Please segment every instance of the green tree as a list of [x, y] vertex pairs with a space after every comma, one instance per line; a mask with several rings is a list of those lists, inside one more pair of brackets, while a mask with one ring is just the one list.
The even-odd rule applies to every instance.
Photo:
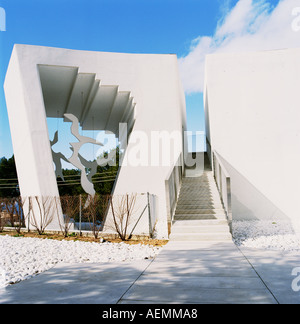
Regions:
[[13, 155], [11, 158], [7, 159], [4, 156], [0, 161], [0, 196], [3, 197], [16, 197], [20, 195], [19, 188], [18, 180], [17, 179], [17, 174], [14, 157]]
[[74, 196], [85, 193], [80, 184], [80, 174], [81, 174], [80, 170], [72, 169], [71, 170], [67, 169], [63, 169], [64, 182], [61, 178], [57, 178], [58, 187], [60, 196]]
[[[97, 172], [92, 178], [94, 185], [95, 190], [97, 194], [104, 195], [111, 194], [119, 167], [119, 160], [120, 152], [118, 147], [113, 150], [114, 161], [112, 161], [114, 165], [98, 166], [97, 168]], [[57, 178], [58, 185], [60, 197], [66, 195], [71, 196], [75, 196], [81, 194], [85, 194], [80, 183], [80, 179], [81, 171], [74, 169], [69, 170], [67, 169], [63, 169], [64, 182], [61, 178]], [[107, 158], [109, 152], [105, 152], [99, 157]], [[89, 172], [88, 168], [86, 172]]]
[[[120, 151], [118, 146], [117, 148], [113, 150], [114, 161], [112, 161], [114, 165], [109, 165], [109, 164], [103, 167], [99, 166], [98, 166], [97, 170], [97, 174], [93, 177], [94, 182], [94, 186], [96, 193], [104, 195], [111, 194], [115, 181], [119, 168]], [[104, 155], [102, 156], [106, 158], [109, 154], [106, 152], [102, 154]]]

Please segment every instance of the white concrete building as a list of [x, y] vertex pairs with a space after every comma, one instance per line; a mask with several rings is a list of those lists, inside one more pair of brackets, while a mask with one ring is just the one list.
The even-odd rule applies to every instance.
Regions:
[[[168, 238], [167, 219], [169, 205], [165, 182], [172, 172], [177, 161], [183, 166], [184, 134], [186, 127], [186, 119], [185, 100], [178, 71], [176, 55], [121, 54], [117, 53], [93, 52], [15, 44], [5, 80], [5, 92], [13, 145], [21, 194], [23, 196], [58, 196], [58, 189], [54, 170], [46, 118], [63, 118], [67, 121], [74, 121], [73, 135], [77, 132], [76, 117], [83, 130], [107, 130], [115, 133], [117, 137], [122, 137], [121, 147], [126, 149], [126, 139], [128, 143], [123, 160], [129, 162], [120, 169], [114, 190], [114, 195], [129, 193], [145, 194], [150, 193], [153, 197], [154, 220], [158, 222], [158, 238]], [[73, 150], [77, 153], [83, 143], [96, 143], [77, 134], [78, 143], [73, 145]], [[171, 146], [170, 152], [158, 147], [162, 137]], [[128, 132], [119, 135], [119, 123], [126, 123]], [[89, 183], [85, 181], [86, 191], [92, 190]], [[162, 154], [166, 154], [166, 162], [160, 161]], [[71, 162], [76, 166], [78, 157]], [[173, 136], [177, 137], [177, 141], [173, 144]], [[161, 138], [161, 132], [165, 132]], [[143, 233], [144, 229], [138, 230]]]
[[[60, 156], [52, 153], [51, 148], [57, 139], [50, 140], [46, 118], [60, 118], [72, 123], [71, 131], [78, 141], [70, 144], [74, 153], [70, 160], [74, 167], [82, 170], [81, 184], [86, 192], [92, 195], [94, 189], [85, 172], [84, 158], [79, 159], [79, 150], [83, 144], [101, 145], [96, 141], [79, 133], [79, 124], [83, 130], [105, 130], [113, 133], [119, 138], [121, 148], [124, 152], [122, 164], [118, 174], [113, 193], [115, 197], [136, 193], [138, 198], [133, 221], [128, 231], [134, 230], [134, 234], [149, 234], [156, 225], [157, 238], [168, 238], [170, 224], [174, 216], [181, 180], [184, 175], [198, 177], [202, 174], [203, 164], [199, 163], [196, 169], [185, 172], [185, 164], [191, 157], [187, 152], [185, 97], [179, 76], [176, 55], [129, 54], [92, 52], [24, 45], [15, 45], [5, 80], [5, 92], [21, 196], [59, 196], [56, 178], [59, 173]], [[292, 223], [299, 232], [300, 210], [298, 203], [300, 195], [300, 125], [299, 93], [300, 79], [300, 49], [283, 50], [237, 54], [216, 54], [207, 56], [205, 75], [205, 88], [204, 99], [208, 155], [215, 163], [215, 173], [224, 209], [229, 222], [233, 219], [248, 220], [264, 219], [273, 220], [282, 219]], [[187, 181], [182, 194], [189, 198], [191, 182], [198, 186], [189, 202], [194, 201], [190, 211], [179, 209], [184, 214], [193, 214], [192, 219], [216, 218], [212, 202], [207, 202], [210, 192], [203, 192], [206, 184]], [[201, 191], [208, 207], [202, 206], [199, 196]], [[107, 223], [111, 222], [111, 210], [108, 210]], [[143, 214], [146, 222], [136, 223]], [[112, 232], [106, 225], [105, 231]]]
[[223, 54], [209, 55], [206, 60], [205, 85], [205, 91], [204, 95], [206, 118], [207, 138], [212, 150], [218, 153], [231, 178], [232, 214], [234, 219], [254, 220], [259, 219], [284, 219], [293, 223], [295, 229], [299, 231], [300, 213], [299, 199], [300, 195], [300, 103], [299, 99], [300, 79], [300, 49], [288, 49], [284, 50], [237, 54]]

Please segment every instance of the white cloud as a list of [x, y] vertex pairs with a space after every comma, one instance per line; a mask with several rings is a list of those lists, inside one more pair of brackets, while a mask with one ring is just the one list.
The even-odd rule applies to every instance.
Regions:
[[267, 0], [239, 0], [235, 6], [230, 10], [226, 14], [219, 22], [214, 35], [212, 37], [204, 36], [199, 36], [192, 42], [189, 54], [179, 59], [179, 66], [185, 91], [186, 93], [199, 92], [203, 92], [204, 72], [205, 58], [207, 54], [226, 52], [232, 52], [255, 51], [300, 47], [300, 31], [297, 32], [292, 26], [297, 18], [293, 13], [295, 9], [300, 7], [300, 0], [281, 0], [275, 8], [272, 8], [270, 4]]

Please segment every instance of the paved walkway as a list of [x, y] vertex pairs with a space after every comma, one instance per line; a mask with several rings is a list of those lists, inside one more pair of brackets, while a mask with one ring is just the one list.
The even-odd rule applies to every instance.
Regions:
[[133, 304], [137, 303], [148, 304], [235, 303], [265, 303], [269, 304], [284, 303], [300, 303], [300, 292], [294, 292], [291, 287], [293, 281], [296, 277], [292, 275], [292, 269], [300, 266], [300, 256], [286, 255], [273, 251], [268, 252], [248, 249], [239, 249], [231, 242], [226, 242], [169, 242], [155, 260], [147, 260], [136, 262], [93, 264], [61, 264], [48, 271], [33, 278], [0, 290], [0, 303], [44, 303], [59, 304], [63, 303], [72, 304]]
[[228, 303], [276, 303], [275, 299], [263, 283], [249, 263], [232, 242], [170, 242], [162, 252], [121, 299], [121, 303], [143, 302], [152, 303]]

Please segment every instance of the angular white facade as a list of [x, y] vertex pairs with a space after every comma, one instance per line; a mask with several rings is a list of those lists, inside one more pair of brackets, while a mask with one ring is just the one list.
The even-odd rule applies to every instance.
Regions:
[[300, 195], [300, 102], [299, 98], [300, 80], [300, 49], [289, 49], [254, 53], [209, 55], [206, 61], [205, 84], [205, 104], [207, 137], [212, 149], [218, 153], [231, 177], [232, 209], [233, 219], [253, 220], [258, 219], [284, 219], [293, 223], [295, 229], [299, 231], [300, 213], [299, 199]]
[[[21, 194], [23, 196], [58, 196], [58, 192], [46, 119], [47, 117], [62, 118], [71, 113], [77, 117], [82, 129], [109, 130], [119, 136], [119, 123], [127, 123], [129, 138], [124, 160], [135, 161], [121, 168], [115, 185], [114, 194], [137, 193], [149, 193], [157, 198], [155, 205], [158, 237], [164, 238], [168, 237], [167, 220], [167, 204], [165, 180], [180, 157], [183, 161], [183, 155], [185, 139], [183, 133], [186, 129], [186, 119], [185, 100], [179, 76], [176, 55], [125, 54], [82, 51], [26, 45], [15, 45], [12, 54], [5, 82], [5, 92], [13, 145]], [[168, 155], [169, 163], [150, 163], [158, 161], [151, 150], [151, 139], [154, 131], [156, 137], [161, 132], [171, 135], [168, 140], [171, 144], [173, 133], [179, 135], [180, 139]], [[148, 161], [131, 158], [135, 155], [138, 156], [137, 145], [141, 138], [148, 141], [147, 149], [149, 154]]]

